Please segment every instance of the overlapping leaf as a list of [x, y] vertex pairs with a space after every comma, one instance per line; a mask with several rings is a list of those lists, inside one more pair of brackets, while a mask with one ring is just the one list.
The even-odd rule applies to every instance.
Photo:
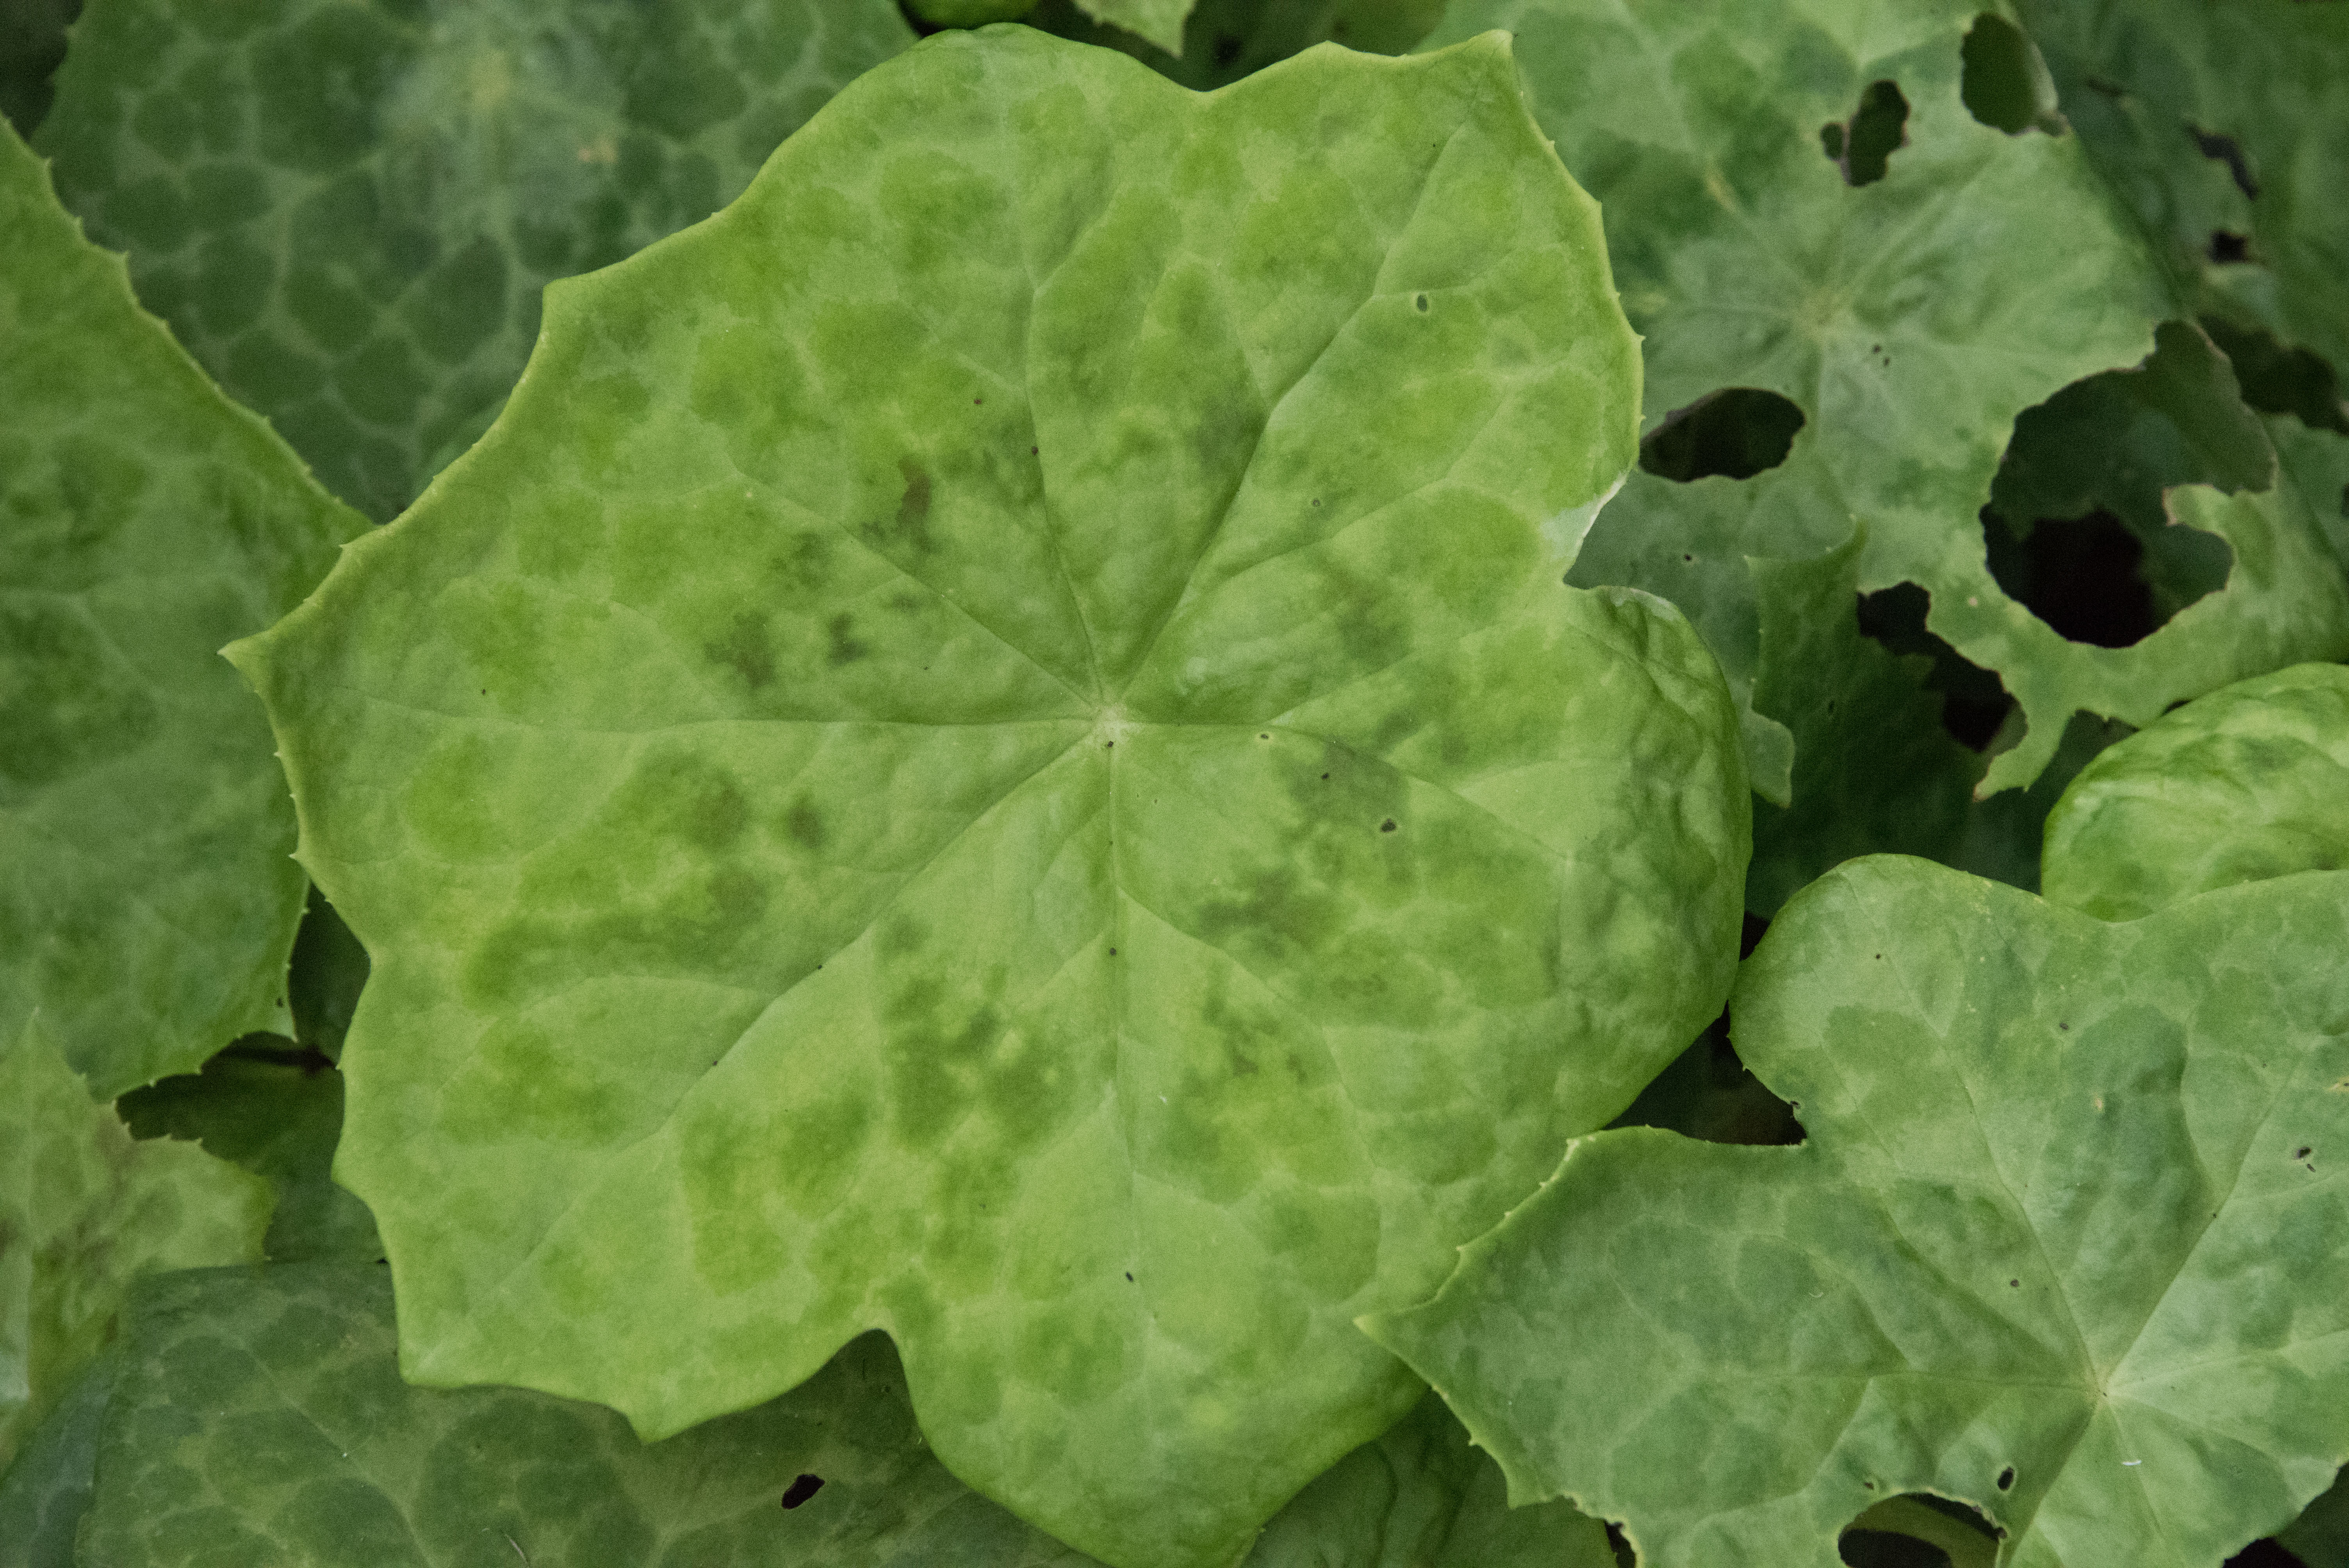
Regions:
[[1405, 53], [1425, 37], [1444, 15], [1444, 0], [1202, 0], [1183, 17], [1179, 48], [1174, 51], [1129, 33], [1081, 9], [1081, 0], [1042, 0], [1028, 16], [1029, 24], [1075, 40], [1123, 50], [1174, 81], [1199, 91], [1220, 88], [1323, 41], [1361, 51], [1391, 55]]
[[1368, 1323], [1442, 1389], [1525, 1501], [1565, 1495], [1625, 1526], [1646, 1559], [1679, 1564], [1832, 1563], [1839, 1528], [1889, 1492], [1928, 1491], [1977, 1504], [2004, 1532], [2007, 1564], [2207, 1566], [2293, 1518], [2349, 1449], [2349, 1210], [2338, 1171], [2348, 1136], [2349, 874], [2313, 874], [2218, 892], [2130, 924], [2109, 924], [1925, 862], [1883, 857], [1841, 867], [1790, 903], [1743, 973], [1733, 1008], [1737, 1043], [1757, 1075], [1798, 1105], [1810, 1141], [1795, 1149], [1737, 1149], [1629, 1130], [1578, 1141], [1554, 1182], [1465, 1254], [1461, 1271], [1430, 1306]]
[[2164, 250], [2166, 260], [2202, 308], [2266, 330], [2285, 343], [2307, 346], [2349, 375], [2349, 208], [2340, 201], [2339, 170], [2349, 164], [2349, 11], [2287, 0], [2235, 0], [2222, 6], [2187, 0], [2022, 0], [2021, 7], [2055, 74], [2064, 109], [2097, 164]]
[[134, 1141], [109, 1107], [93, 1102], [36, 1017], [0, 1055], [0, 1470], [113, 1335], [125, 1290], [143, 1272], [257, 1260], [272, 1202], [266, 1184], [186, 1143]]
[[[1963, 103], [1963, 46], [1974, 4], [1626, 4], [1619, 0], [1459, 0], [1427, 47], [1494, 26], [1513, 29], [1537, 116], [1571, 170], [1608, 209], [1609, 249], [1629, 314], [1646, 339], [1650, 422], [1729, 387], [1762, 388], [1791, 399], [1806, 418], [1784, 464], [1744, 480], [1634, 476], [1595, 530], [1573, 581], [1634, 583], [1674, 599], [1700, 624], [1747, 709], [1754, 779], [1767, 799], [1787, 805], [1792, 747], [1784, 732], [1750, 709], [1758, 610], [1744, 558], [1814, 559], [1868, 526], [1859, 584], [1869, 591], [1910, 580], [1932, 592], [1931, 628], [1977, 665], [1997, 671], [2022, 706], [2029, 728], [1987, 771], [1985, 791], [2028, 784], [2046, 765], [2076, 709], [2144, 724], [2174, 701], [2271, 667], [2349, 647], [2349, 594], [2314, 552], [2301, 500], [2181, 493], [2178, 519], [2230, 539], [2237, 562], [2229, 588], [2129, 651], [2069, 644], [2003, 592], [1988, 570], [1978, 517], [2015, 417], [2079, 377], [2140, 361], [2176, 303], [2147, 244], [2068, 137], [1981, 124]], [[1905, 107], [1879, 176], [1832, 152], [1849, 146], [1868, 105]]]
[[271, 702], [305, 819], [304, 858], [376, 960], [346, 1056], [351, 1110], [337, 1170], [374, 1208], [399, 1282], [408, 1369], [429, 1383], [501, 1380], [613, 1403], [657, 1435], [788, 1387], [869, 1326], [899, 1339], [927, 1433], [957, 1474], [1077, 1545], [1124, 1564], [1225, 1563], [1296, 1488], [1408, 1409], [1418, 1384], [1350, 1326], [1357, 1313], [1418, 1298], [1579, 1131], [1603, 1125], [1715, 1012], [1733, 955], [1746, 793], [1713, 661], [1667, 605], [1559, 585], [1587, 519], [1631, 457], [1637, 355], [1607, 283], [1595, 217], [1526, 117], [1501, 41], [1403, 62], [1320, 50], [1200, 98], [1115, 56], [1009, 29], [936, 36], [834, 100], [717, 221], [554, 295], [533, 371], [492, 436], [282, 627], [238, 654]]
[[91, 1499], [100, 1421], [111, 1389], [118, 1350], [111, 1346], [86, 1366], [10, 1463], [0, 1464], [0, 1568], [73, 1568], [76, 1537]]
[[[212, 1562], [299, 1562], [312, 1568], [448, 1568], [513, 1559], [605, 1568], [825, 1564], [829, 1568], [921, 1564], [950, 1568], [1087, 1568], [1088, 1560], [968, 1491], [926, 1450], [895, 1355], [881, 1335], [856, 1339], [812, 1380], [774, 1402], [647, 1447], [607, 1411], [516, 1390], [428, 1391], [406, 1386], [396, 1374], [391, 1297], [383, 1271], [346, 1264], [182, 1274], [151, 1283], [136, 1305], [111, 1408], [82, 1568], [170, 1568]], [[1612, 1562], [1601, 1527], [1560, 1505], [1508, 1511], [1499, 1473], [1431, 1396], [1390, 1434], [1345, 1459], [1278, 1516], [1246, 1561], [1250, 1568], [1605, 1568]]]
[[541, 287], [548, 279], [606, 264], [709, 213], [738, 193], [780, 141], [844, 83], [912, 41], [890, 0], [278, 0], [225, 8], [196, 0], [94, 0], [80, 21], [40, 139], [67, 201], [101, 242], [128, 252], [140, 294], [232, 394], [269, 418], [335, 491], [379, 520], [398, 511], [490, 421], [522, 368], [538, 330]]
[[2131, 921], [2202, 892], [2303, 872], [2349, 868], [2349, 666], [2308, 664], [2231, 686], [2186, 706], [2096, 758], [2075, 781], [2048, 820], [2044, 886], [2050, 900], [2106, 920]]
[[239, 1034], [285, 1026], [285, 969], [305, 890], [292, 861], [293, 821], [263, 713], [216, 650], [282, 615], [316, 584], [360, 520], [321, 492], [262, 423], [226, 400], [131, 296], [120, 263], [85, 242], [52, 195], [45, 170], [13, 132], [0, 126], [0, 1041], [13, 1042], [34, 1011], [101, 1096], [196, 1066]]

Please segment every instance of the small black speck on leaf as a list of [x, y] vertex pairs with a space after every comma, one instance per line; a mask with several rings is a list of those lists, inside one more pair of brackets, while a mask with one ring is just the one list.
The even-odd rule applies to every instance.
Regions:
[[1325, 781], [1330, 779], [1330, 774], [1326, 772], [1319, 776], [1321, 779]]
[[1313, 508], [1318, 508], [1321, 506], [1322, 502], [1321, 499], [1317, 497], [1311, 500], [1310, 504]]
[[983, 405], [983, 397], [974, 397], [974, 406]]
[[488, 694], [487, 688], [481, 688], [481, 695], [487, 696]]
[[1270, 739], [1268, 732], [1263, 732], [1259, 734], [1259, 740], [1267, 740]]
[[822, 1478], [813, 1474], [802, 1473], [798, 1476], [784, 1491], [781, 1500], [781, 1506], [785, 1510], [795, 1510], [812, 1499], [825, 1484]]
[[2069, 1026], [2067, 1022], [2059, 1022], [2059, 1030], [2067, 1032]]
[[1415, 301], [1416, 309], [1421, 313], [1427, 313], [1430, 308], [1429, 297], [1423, 293], [1417, 295]]
[[1031, 444], [1030, 450], [1030, 455], [1038, 455], [1040, 449], [1036, 446]]
[[1124, 1276], [1129, 1283], [1133, 1283], [1134, 1279], [1133, 1275], [1131, 1272], [1127, 1272]]
[[1381, 822], [1380, 829], [1381, 832], [1393, 832], [1398, 830], [1398, 824], [1393, 819], [1387, 819]]
[[1110, 956], [1116, 956], [1118, 949], [1112, 947], [1107, 950]]
[[1866, 1490], [1873, 1491], [1876, 1487], [1876, 1483], [1872, 1480], [1864, 1480], [1863, 1485]]
[[1683, 557], [1684, 563], [1693, 563], [1695, 558], [1692, 553], [1684, 552]]
[[2011, 1278], [2009, 1283], [2011, 1287], [2019, 1288], [2020, 1284], [2020, 1278]]
[[2294, 1161], [2306, 1161], [2313, 1151], [2312, 1146], [2303, 1145], [2295, 1150], [2293, 1157]]

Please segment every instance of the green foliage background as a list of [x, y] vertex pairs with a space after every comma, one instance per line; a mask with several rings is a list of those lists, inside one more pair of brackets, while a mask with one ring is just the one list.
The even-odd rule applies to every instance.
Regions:
[[2349, 951], [2349, 5], [2338, 0], [1009, 0], [1, 1], [0, 567], [0, 1566], [570, 1563], [1492, 1568], [1737, 1563], [2349, 1565], [2342, 1143]]

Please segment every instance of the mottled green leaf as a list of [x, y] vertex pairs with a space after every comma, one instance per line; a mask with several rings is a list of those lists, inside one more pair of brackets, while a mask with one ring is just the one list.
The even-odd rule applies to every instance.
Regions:
[[2007, 1533], [2002, 1562], [2029, 1568], [2206, 1568], [2292, 1519], [2349, 1450], [2349, 1208], [2340, 1173], [2349, 1148], [2349, 873], [2319, 873], [2219, 892], [2132, 923], [2110, 924], [1927, 862], [1887, 857], [1843, 866], [1791, 902], [1744, 969], [1732, 1009], [1738, 1047], [1762, 1080], [1796, 1103], [1810, 1140], [1795, 1149], [1734, 1148], [1630, 1130], [1579, 1140], [1550, 1185], [1465, 1253], [1460, 1272], [1431, 1305], [1366, 1325], [1429, 1377], [1508, 1474], [1513, 1499], [1563, 1497], [1624, 1525], [1645, 1560], [1683, 1566], [1832, 1563], [1837, 1532], [1886, 1494], [1925, 1491], [1973, 1504]]
[[111, 1392], [118, 1350], [110, 1346], [85, 1367], [10, 1464], [0, 1465], [0, 1568], [72, 1568], [77, 1531], [91, 1500], [100, 1419]]
[[398, 1278], [407, 1367], [428, 1384], [497, 1380], [614, 1404], [655, 1436], [790, 1387], [864, 1328], [896, 1336], [931, 1439], [957, 1474], [1074, 1544], [1123, 1564], [1223, 1563], [1295, 1489], [1408, 1409], [1418, 1383], [1350, 1326], [1359, 1312], [1419, 1298], [1578, 1133], [1601, 1125], [1715, 1013], [1733, 959], [1748, 798], [1713, 663], [1669, 605], [1559, 583], [1587, 520], [1632, 456], [1637, 353], [1607, 284], [1596, 217], [1526, 118], [1501, 39], [1411, 61], [1319, 50], [1201, 98], [1116, 55], [1008, 28], [938, 35], [835, 98], [723, 215], [615, 269], [554, 289], [534, 368], [492, 433], [279, 629], [236, 652], [276, 714], [314, 874], [375, 959], [345, 1057], [352, 1097], [337, 1171], [374, 1209]]
[[2278, 1533], [2278, 1542], [2292, 1553], [2306, 1568], [2343, 1568], [2349, 1563], [2349, 1480], [2339, 1480], [2318, 1498], [2291, 1527]]
[[1897, 656], [1861, 633], [1854, 612], [1864, 537], [1857, 533], [1847, 544], [1810, 561], [1748, 560], [1758, 615], [1758, 657], [1752, 699], [1754, 712], [1784, 725], [1794, 741], [1790, 806], [1763, 801], [1754, 811], [1754, 852], [1746, 884], [1747, 908], [1769, 917], [1795, 892], [1842, 861], [1874, 852], [1907, 853], [1947, 861], [1954, 857], [1972, 808], [1971, 790], [1983, 770], [1980, 759], [1951, 738], [1941, 723], [1941, 701], [1923, 685], [1930, 662], [1917, 655]]
[[113, 1334], [124, 1292], [144, 1272], [256, 1260], [271, 1207], [268, 1185], [187, 1143], [134, 1141], [109, 1106], [93, 1102], [36, 1016], [0, 1056], [0, 1470]]
[[51, 99], [50, 77], [64, 57], [67, 26], [78, 11], [80, 0], [0, 0], [0, 117], [8, 120], [21, 136], [29, 136], [46, 114]]
[[2349, 165], [2349, 12], [2336, 5], [2282, 0], [2021, 0], [2021, 7], [2055, 76], [2064, 109], [2093, 159], [2161, 247], [2169, 266], [2202, 308], [2267, 329], [2286, 343], [2307, 346], [2349, 375], [2349, 204], [2341, 200], [2341, 170]]
[[68, 203], [101, 242], [127, 251], [140, 294], [232, 394], [269, 418], [336, 492], [379, 520], [398, 512], [488, 421], [521, 371], [539, 327], [541, 286], [550, 279], [606, 264], [709, 213], [740, 191], [777, 144], [844, 83], [912, 41], [892, 0], [261, 0], [227, 7], [208, 0], [91, 0], [39, 137]]
[[[1635, 475], [1596, 527], [1572, 581], [1634, 584], [1673, 599], [1700, 624], [1747, 710], [1753, 773], [1764, 798], [1787, 805], [1791, 741], [1750, 705], [1758, 614], [1744, 558], [1814, 559], [1868, 525], [1860, 585], [1871, 591], [1910, 580], [1932, 592], [1931, 629], [1977, 665], [1997, 671], [2023, 708], [2028, 730], [1991, 763], [1984, 791], [2027, 785], [2050, 760], [2075, 709], [2144, 725], [2171, 702], [2283, 664], [2349, 649], [2349, 591], [2314, 563], [2304, 515], [2287, 504], [2185, 492], [2178, 520], [2230, 538], [2238, 562], [2230, 586], [2124, 654], [2068, 643], [2011, 598], [1989, 573], [1978, 516], [2016, 416], [2079, 377], [2145, 358], [2158, 321], [2178, 312], [2160, 268], [2070, 137], [1981, 124], [1963, 103], [1963, 43], [1980, 6], [1971, 0], [1916, 0], [1865, 8], [1823, 0], [1688, 4], [1679, 0], [1458, 0], [1426, 47], [1495, 26], [1511, 28], [1537, 115], [1578, 179], [1606, 205], [1609, 249], [1627, 312], [1645, 340], [1650, 423], [1730, 387], [1762, 388], [1793, 400], [1806, 419], [1785, 463], [1747, 480]], [[1847, 140], [1869, 140], [1881, 173], [1845, 157]], [[1863, 138], [1869, 106], [1907, 108]]]
[[132, 298], [119, 261], [86, 243], [53, 197], [43, 168], [11, 130], [0, 126], [0, 1042], [13, 1042], [34, 1010], [101, 1097], [198, 1064], [241, 1033], [284, 1025], [285, 967], [304, 895], [290, 812], [262, 712], [216, 650], [280, 616], [314, 586], [360, 520], [326, 497], [260, 421], [229, 403]]
[[[300, 1563], [306, 1568], [489, 1568], [510, 1560], [616, 1568], [817, 1565], [830, 1568], [1088, 1568], [1088, 1560], [965, 1489], [924, 1446], [894, 1351], [879, 1334], [855, 1339], [813, 1378], [776, 1401], [646, 1447], [609, 1411], [512, 1389], [436, 1391], [410, 1387], [396, 1375], [391, 1295], [384, 1271], [346, 1264], [178, 1274], [142, 1289], [122, 1351], [128, 1365], [107, 1418], [98, 1496], [81, 1568], [171, 1568], [210, 1563]], [[1604, 1530], [1561, 1505], [1507, 1511], [1498, 1470], [1431, 1396], [1389, 1434], [1349, 1456], [1278, 1515], [1247, 1559], [1248, 1568], [1609, 1568]]]
[[201, 1141], [207, 1151], [267, 1179], [275, 1190], [276, 1202], [264, 1247], [272, 1261], [345, 1257], [373, 1261], [384, 1255], [370, 1214], [357, 1198], [331, 1181], [329, 1171], [342, 1125], [345, 1093], [340, 1072], [314, 1059], [277, 1060], [250, 1045], [215, 1057], [198, 1074], [168, 1078], [122, 1098], [117, 1108], [136, 1138], [165, 1137]]
[[2206, 891], [2308, 871], [2349, 868], [2349, 666], [2305, 664], [2230, 686], [2185, 706], [2094, 759], [2073, 783], [2047, 820], [2044, 888], [2049, 900], [2106, 920], [2130, 921]]
[[1184, 49], [1185, 22], [1195, 0], [1074, 0], [1079, 8], [1100, 23], [1119, 27], [1171, 54], [1179, 54]]

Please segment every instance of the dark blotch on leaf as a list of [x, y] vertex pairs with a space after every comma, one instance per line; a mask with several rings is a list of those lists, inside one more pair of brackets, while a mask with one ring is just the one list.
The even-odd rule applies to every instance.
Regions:
[[2011, 1491], [2015, 1481], [2016, 1473], [2013, 1465], [2002, 1469], [1996, 1480], [1996, 1486], [2001, 1491]]
[[2297, 1161], [2303, 1161], [2309, 1158], [2313, 1151], [2312, 1147], [2303, 1145], [2294, 1151], [2293, 1159]]
[[2241, 263], [2250, 261], [2249, 241], [2246, 236], [2222, 230], [2212, 232], [2208, 249], [2210, 261], [2220, 264]]
[[844, 612], [833, 616], [828, 624], [828, 662], [833, 668], [860, 661], [869, 653], [868, 645], [853, 636], [854, 623], [852, 615]]
[[723, 637], [705, 645], [705, 655], [714, 662], [731, 667], [752, 690], [761, 690], [774, 682], [776, 672], [774, 655], [764, 617], [747, 612], [737, 616]]
[[813, 1474], [802, 1473], [796, 1477], [781, 1497], [781, 1506], [785, 1510], [795, 1510], [812, 1499], [825, 1484], [822, 1478]]
[[1785, 459], [1795, 437], [1806, 421], [1800, 407], [1775, 391], [1734, 387], [1713, 392], [1672, 413], [1641, 441], [1640, 463], [1644, 471], [1681, 483], [1715, 476], [1743, 480], [1778, 465]]
[[1398, 824], [1392, 818], [1382, 820], [1379, 830], [1383, 833], [1391, 833], [1398, 830]]
[[1427, 313], [1431, 307], [1428, 295], [1423, 293], [1416, 296], [1415, 303], [1416, 309], [1421, 313]]

